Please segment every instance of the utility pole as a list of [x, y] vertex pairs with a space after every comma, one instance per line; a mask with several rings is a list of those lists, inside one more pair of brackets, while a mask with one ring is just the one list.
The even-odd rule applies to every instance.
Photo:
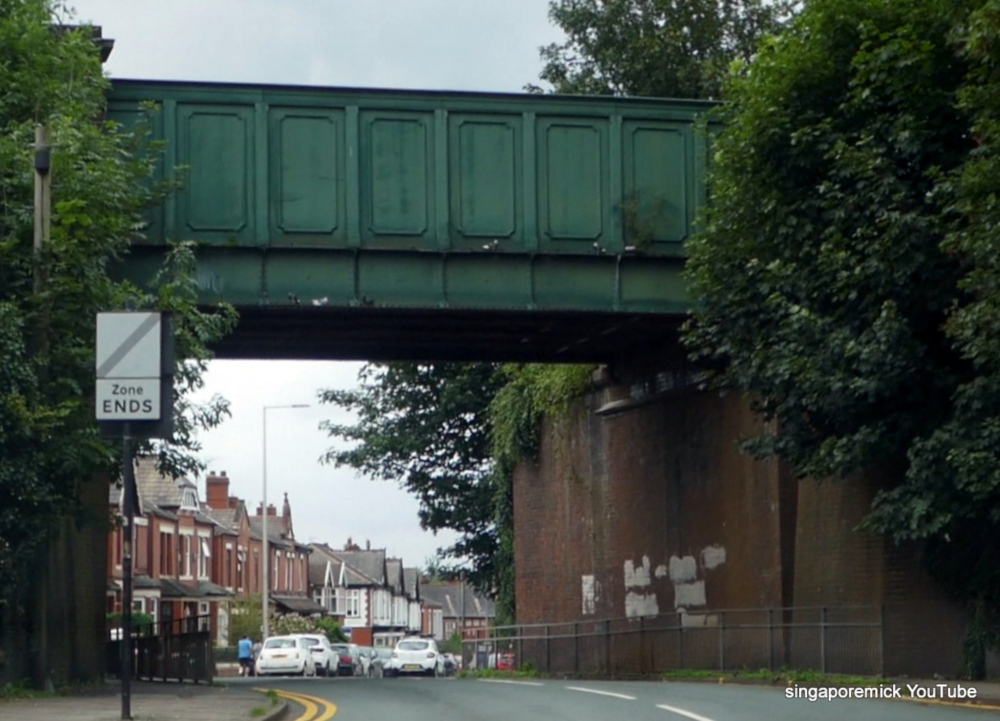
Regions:
[[[43, 290], [45, 278], [41, 263], [43, 249], [49, 244], [51, 209], [51, 156], [48, 130], [45, 125], [38, 125], [35, 132], [33, 257], [35, 262], [33, 291], [37, 297]], [[49, 664], [48, 617], [49, 582], [47, 564], [45, 568], [39, 570], [38, 598], [36, 603], [38, 648], [36, 672], [46, 690], [52, 690], [51, 671]], [[43, 358], [48, 352], [48, 320], [45, 311], [40, 311], [37, 329], [37, 353]], [[50, 553], [51, 535], [47, 533], [45, 552]]]
[[34, 187], [34, 227], [33, 250], [36, 263], [34, 277], [34, 293], [39, 294], [42, 290], [45, 279], [40, 263], [42, 252], [49, 242], [51, 229], [51, 151], [48, 128], [44, 125], [38, 125], [35, 132]]
[[137, 497], [134, 471], [133, 450], [130, 423], [126, 421], [124, 425], [123, 454], [123, 484], [122, 495], [124, 515], [123, 534], [123, 591], [121, 645], [121, 717], [122, 721], [131, 719], [131, 681], [134, 656], [132, 638], [133, 572], [132, 561], [136, 503]]

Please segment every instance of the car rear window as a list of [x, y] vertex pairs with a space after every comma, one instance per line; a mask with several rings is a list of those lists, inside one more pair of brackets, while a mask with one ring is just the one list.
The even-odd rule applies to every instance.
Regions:
[[264, 648], [272, 649], [281, 649], [294, 648], [296, 644], [294, 639], [286, 638], [273, 638], [266, 641]]
[[335, 652], [341, 654], [348, 654], [349, 650], [347, 646], [337, 645], [332, 647]]
[[304, 639], [308, 644], [313, 645], [321, 645], [321, 639], [314, 637], [304, 637]]
[[397, 647], [399, 650], [410, 651], [419, 651], [429, 649], [429, 643], [425, 641], [400, 641]]

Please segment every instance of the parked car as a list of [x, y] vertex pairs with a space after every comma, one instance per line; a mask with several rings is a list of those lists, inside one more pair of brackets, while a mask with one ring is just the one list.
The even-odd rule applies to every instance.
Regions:
[[369, 678], [378, 675], [376, 672], [378, 670], [376, 662], [377, 653], [374, 647], [361, 646], [358, 653], [362, 663], [362, 675]]
[[410, 637], [399, 640], [396, 645], [391, 655], [390, 662], [387, 668], [387, 675], [396, 676], [403, 674], [417, 673], [433, 676], [444, 676], [444, 661], [435, 640], [417, 637]]
[[387, 675], [387, 669], [392, 659], [393, 648], [385, 646], [373, 648], [375, 654], [372, 660], [372, 665], [375, 670], [375, 677], [381, 677]]
[[316, 667], [307, 637], [296, 635], [270, 637], [266, 639], [255, 663], [255, 672], [257, 676], [270, 675], [289, 674], [305, 676], [314, 676], [316, 672]]
[[338, 659], [337, 668], [338, 675], [345, 676], [356, 676], [361, 675], [362, 669], [360, 657], [356, 651], [357, 647], [351, 644], [333, 644], [332, 648]]
[[310, 650], [313, 656], [315, 666], [317, 675], [329, 676], [337, 673], [339, 660], [338, 656], [334, 651], [326, 636], [318, 634], [316, 635], [302, 635], [310, 645]]

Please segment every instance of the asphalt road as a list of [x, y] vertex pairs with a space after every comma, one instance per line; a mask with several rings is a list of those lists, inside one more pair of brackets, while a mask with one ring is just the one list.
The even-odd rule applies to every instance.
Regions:
[[401, 678], [397, 679], [287, 679], [261, 678], [226, 680], [325, 698], [338, 706], [335, 721], [366, 721], [396, 719], [403, 721], [516, 721], [520, 719], [544, 719], [548, 721], [686, 721], [845, 721], [964, 721], [994, 717], [995, 711], [920, 704], [914, 702], [849, 699], [810, 701], [803, 699], [787, 699], [782, 688], [686, 683], [495, 680]]

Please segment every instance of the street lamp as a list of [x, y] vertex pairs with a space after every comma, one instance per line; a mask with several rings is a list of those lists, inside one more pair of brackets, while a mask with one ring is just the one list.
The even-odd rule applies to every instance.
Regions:
[[262, 592], [263, 620], [263, 641], [269, 637], [269, 570], [268, 566], [269, 550], [267, 522], [268, 516], [267, 493], [267, 411], [278, 409], [308, 408], [309, 404], [294, 404], [290, 405], [263, 406], [263, 471], [262, 542], [263, 554], [262, 573], [263, 577]]

